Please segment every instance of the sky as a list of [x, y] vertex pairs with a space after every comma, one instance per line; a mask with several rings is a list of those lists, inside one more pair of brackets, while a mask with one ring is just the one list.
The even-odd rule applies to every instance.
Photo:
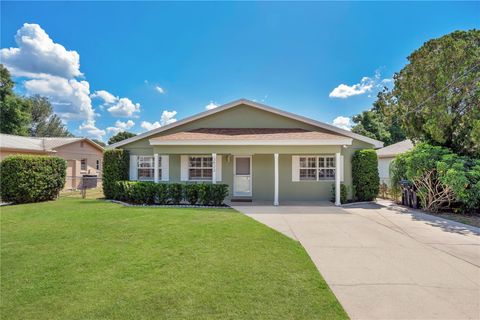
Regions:
[[0, 60], [11, 72], [16, 82], [15, 91], [25, 95], [41, 94], [50, 98], [54, 108], [73, 134], [108, 141], [109, 137], [121, 131], [140, 133], [241, 98], [249, 99], [347, 129], [351, 128], [351, 117], [371, 107], [379, 90], [392, 84], [393, 75], [406, 65], [408, 55], [427, 41], [457, 30], [467, 30], [480, 27], [480, 2], [216, 2], [30, 2], [9, 2], [1, 1]]

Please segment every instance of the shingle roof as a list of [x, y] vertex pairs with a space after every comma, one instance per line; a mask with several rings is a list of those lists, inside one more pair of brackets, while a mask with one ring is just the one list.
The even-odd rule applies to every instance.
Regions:
[[298, 128], [201, 128], [196, 130], [180, 132], [158, 137], [151, 139], [153, 141], [167, 141], [190, 140], [289, 140], [298, 139], [305, 140], [330, 139], [332, 140], [345, 137], [324, 132], [310, 131]]
[[413, 144], [411, 140], [405, 140], [400, 142], [399, 142], [380, 149], [376, 150], [377, 154], [377, 156], [381, 158], [384, 157], [394, 157], [399, 154], [403, 153], [412, 149], [414, 145]]
[[85, 138], [67, 137], [30, 137], [20, 136], [5, 134], [0, 134], [0, 148], [31, 151], [44, 152], [55, 152], [56, 148], [78, 141], [85, 140], [91, 141]]

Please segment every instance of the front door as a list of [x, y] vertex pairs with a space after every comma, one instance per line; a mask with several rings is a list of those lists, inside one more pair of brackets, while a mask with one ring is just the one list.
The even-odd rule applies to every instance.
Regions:
[[252, 176], [251, 172], [252, 164], [252, 156], [234, 156], [234, 196], [252, 196]]

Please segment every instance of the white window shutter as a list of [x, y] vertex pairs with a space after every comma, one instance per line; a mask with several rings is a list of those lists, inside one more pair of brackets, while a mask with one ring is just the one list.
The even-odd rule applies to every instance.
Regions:
[[138, 174], [137, 161], [138, 157], [135, 155], [130, 155], [130, 169], [129, 176], [132, 181], [138, 180]]
[[340, 179], [342, 183], [344, 180], [344, 157], [342, 154], [340, 157]]
[[216, 158], [216, 163], [217, 167], [216, 174], [216, 181], [222, 181], [222, 157], [221, 155], [217, 155]]
[[181, 155], [181, 181], [188, 181], [188, 162], [189, 156], [187, 155]]
[[299, 176], [299, 156], [292, 156], [292, 180], [293, 182], [300, 181]]
[[169, 181], [169, 156], [167, 155], [163, 155], [161, 156], [162, 172], [161, 181]]

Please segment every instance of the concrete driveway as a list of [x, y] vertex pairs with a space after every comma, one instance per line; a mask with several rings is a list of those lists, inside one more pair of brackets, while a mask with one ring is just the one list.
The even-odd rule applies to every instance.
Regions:
[[412, 212], [386, 202], [381, 204], [366, 204], [353, 207], [338, 208], [327, 204], [312, 206], [262, 206], [242, 205], [233, 207], [249, 216], [301, 242], [317, 267], [351, 318], [356, 319], [480, 319], [480, 229], [417, 212]]

